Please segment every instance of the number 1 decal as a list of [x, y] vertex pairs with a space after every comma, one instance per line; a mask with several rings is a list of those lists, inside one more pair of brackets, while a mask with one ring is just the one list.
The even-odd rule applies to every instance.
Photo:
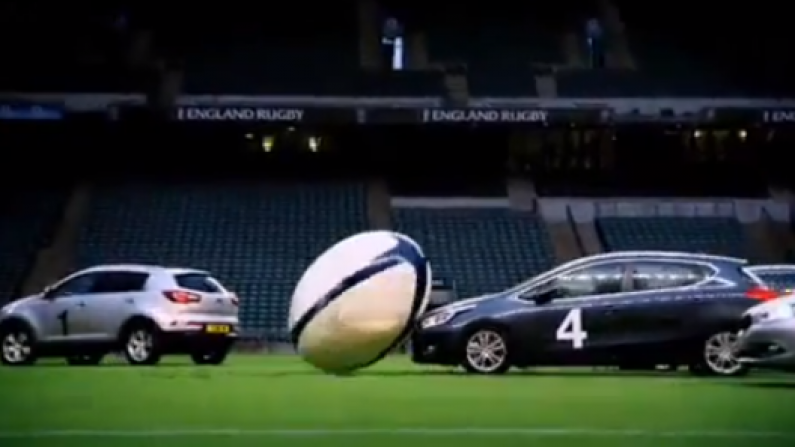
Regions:
[[67, 336], [69, 335], [69, 326], [68, 315], [69, 311], [68, 310], [64, 310], [57, 315], [57, 317], [61, 324], [62, 335]]
[[573, 349], [582, 349], [588, 337], [588, 333], [583, 329], [582, 312], [581, 308], [574, 308], [569, 311], [557, 329], [556, 334], [556, 339], [559, 341], [571, 341]]

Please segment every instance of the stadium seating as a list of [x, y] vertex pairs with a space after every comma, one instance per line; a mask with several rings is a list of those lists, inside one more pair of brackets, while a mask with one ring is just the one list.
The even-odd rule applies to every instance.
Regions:
[[[230, 16], [204, 11], [186, 27], [200, 31], [192, 40], [171, 36], [172, 40], [179, 40], [184, 62], [184, 91], [189, 94], [211, 94], [215, 93], [261, 95], [328, 96], [439, 96], [442, 88], [441, 73], [437, 71], [365, 72], [361, 67], [357, 12], [353, 3], [321, 5], [316, 2], [298, 1], [278, 5], [279, 27], [264, 26], [257, 13]], [[306, 14], [309, 10], [320, 19], [312, 21], [308, 27]], [[177, 32], [173, 30], [163, 30], [165, 34]]]
[[549, 268], [553, 262], [551, 243], [543, 223], [535, 215], [500, 209], [439, 209], [397, 208], [393, 211], [393, 222], [396, 229], [413, 237], [425, 248], [432, 263], [432, 267], [437, 274], [454, 281], [462, 298], [505, 289]]
[[[571, 70], [562, 72], [556, 75], [559, 96], [568, 97], [586, 98], [595, 97], [637, 97], [682, 95], [687, 92], [680, 89], [674, 89], [675, 85], [670, 83], [665, 79], [657, 79], [651, 75], [636, 70], [604, 69], [598, 70], [584, 69], [582, 70]], [[698, 96], [699, 89], [690, 92]]]
[[[495, 6], [487, 8], [477, 4], [458, 4], [448, 7], [444, 17], [424, 17], [428, 39], [428, 48], [431, 61], [442, 64], [464, 64], [468, 70], [469, 89], [472, 96], [536, 96], [533, 65], [559, 62], [557, 38], [549, 26], [548, 15], [514, 2], [499, 2]], [[432, 11], [415, 11], [414, 16], [431, 15]]]
[[597, 226], [606, 249], [611, 250], [654, 250], [691, 251], [744, 257], [746, 245], [742, 227], [739, 222], [731, 218], [721, 218], [657, 217], [651, 218], [645, 217], [623, 218], [608, 217], [597, 219]]
[[63, 210], [65, 195], [54, 191], [41, 190], [4, 193], [0, 198], [3, 216], [0, 220], [0, 251], [2, 255], [0, 262], [0, 302], [15, 298], [21, 284], [32, 265], [38, 250], [48, 245], [58, 219]]
[[347, 184], [261, 185], [237, 184], [117, 186], [98, 189], [81, 236], [78, 257], [82, 266], [104, 263], [135, 262], [194, 267], [210, 270], [241, 297], [241, 320], [247, 334], [274, 340], [285, 340], [287, 309], [293, 288], [303, 271], [316, 256], [341, 238], [368, 227], [363, 185]]
[[[781, 39], [781, 29], [786, 28], [786, 15], [783, 11], [750, 9], [739, 5], [722, 8], [719, 19], [708, 9], [683, 11], [666, 4], [643, 4], [627, 0], [612, 0], [612, 4], [616, 5], [634, 69], [613, 67], [596, 70], [576, 70], [562, 71], [557, 75], [559, 96], [572, 97], [705, 97], [769, 95], [792, 89], [791, 84], [782, 81], [793, 73], [787, 58], [786, 39]], [[610, 41], [613, 35], [605, 15], [601, 13], [600, 18], [607, 29], [608, 51], [612, 48]], [[749, 29], [755, 30], [752, 38], [748, 33]], [[672, 25], [677, 29], [675, 33], [670, 32]], [[737, 54], [748, 55], [741, 58]]]
[[66, 5], [46, 5], [47, 13], [42, 15], [40, 5], [17, 3], [0, 13], [0, 50], [3, 56], [3, 75], [0, 81], [0, 91], [29, 92], [112, 92], [124, 93], [142, 92], [147, 82], [146, 75], [135, 70], [125, 60], [133, 34], [128, 32], [110, 11], [97, 8], [91, 12], [77, 12]]
[[378, 97], [436, 97], [440, 96], [443, 83], [441, 71], [392, 71], [380, 73], [358, 71], [350, 78], [353, 84], [350, 89], [355, 95]]
[[[260, 13], [271, 16], [266, 20], [252, 11], [229, 11], [203, 10], [184, 25], [199, 32], [191, 38], [181, 40], [185, 71], [184, 88], [188, 94], [219, 93], [262, 95], [311, 95], [315, 94], [334, 95], [349, 93], [356, 82], [349, 77], [359, 65], [356, 13], [352, 3], [329, 5], [296, 1], [278, 5], [278, 10], [269, 11], [265, 9]], [[269, 20], [279, 21], [279, 26], [269, 26]], [[306, 11], [311, 11], [312, 19], [308, 20]]]
[[[631, 2], [620, 2], [620, 11], [630, 39], [630, 47], [636, 58], [638, 67], [643, 71], [643, 79], [647, 79], [650, 92], [681, 96], [699, 96], [706, 97], [737, 94], [737, 86], [731, 83], [727, 73], [718, 74], [724, 67], [704, 52], [703, 44], [709, 40], [704, 38], [704, 23], [682, 14], [674, 8], [663, 5], [656, 5], [652, 7]], [[677, 33], [664, 32], [672, 23], [676, 23]]]

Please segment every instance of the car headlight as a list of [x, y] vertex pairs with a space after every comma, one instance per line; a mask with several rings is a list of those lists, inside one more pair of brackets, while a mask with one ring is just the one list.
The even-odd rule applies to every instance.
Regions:
[[445, 324], [453, 318], [457, 314], [453, 311], [444, 311], [429, 316], [425, 318], [421, 321], [421, 328], [425, 329]]
[[442, 310], [427, 316], [421, 320], [420, 327], [423, 329], [439, 326], [445, 324], [451, 320], [456, 316], [473, 308], [471, 307], [461, 307], [453, 309]]

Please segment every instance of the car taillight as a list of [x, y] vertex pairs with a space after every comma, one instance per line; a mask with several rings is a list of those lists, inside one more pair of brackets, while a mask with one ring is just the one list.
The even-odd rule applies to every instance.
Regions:
[[776, 299], [781, 295], [775, 290], [764, 287], [754, 287], [746, 292], [746, 296], [752, 299], [765, 302], [770, 301]]
[[185, 304], [196, 303], [201, 301], [201, 296], [197, 294], [189, 292], [183, 291], [175, 290], [173, 291], [167, 291], [163, 292], [166, 298], [175, 303], [181, 304]]

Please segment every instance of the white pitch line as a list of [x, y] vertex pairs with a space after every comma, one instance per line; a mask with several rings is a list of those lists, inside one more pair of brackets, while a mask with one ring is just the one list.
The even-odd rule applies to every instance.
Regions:
[[0, 439], [67, 438], [127, 438], [178, 437], [251, 437], [267, 438], [282, 437], [322, 437], [345, 436], [360, 437], [364, 436], [419, 437], [483, 436], [540, 438], [545, 437], [667, 438], [728, 438], [795, 439], [795, 432], [739, 430], [657, 430], [578, 428], [509, 428], [396, 428], [368, 429], [364, 428], [336, 429], [176, 429], [128, 430], [42, 430], [20, 431], [0, 431]]

